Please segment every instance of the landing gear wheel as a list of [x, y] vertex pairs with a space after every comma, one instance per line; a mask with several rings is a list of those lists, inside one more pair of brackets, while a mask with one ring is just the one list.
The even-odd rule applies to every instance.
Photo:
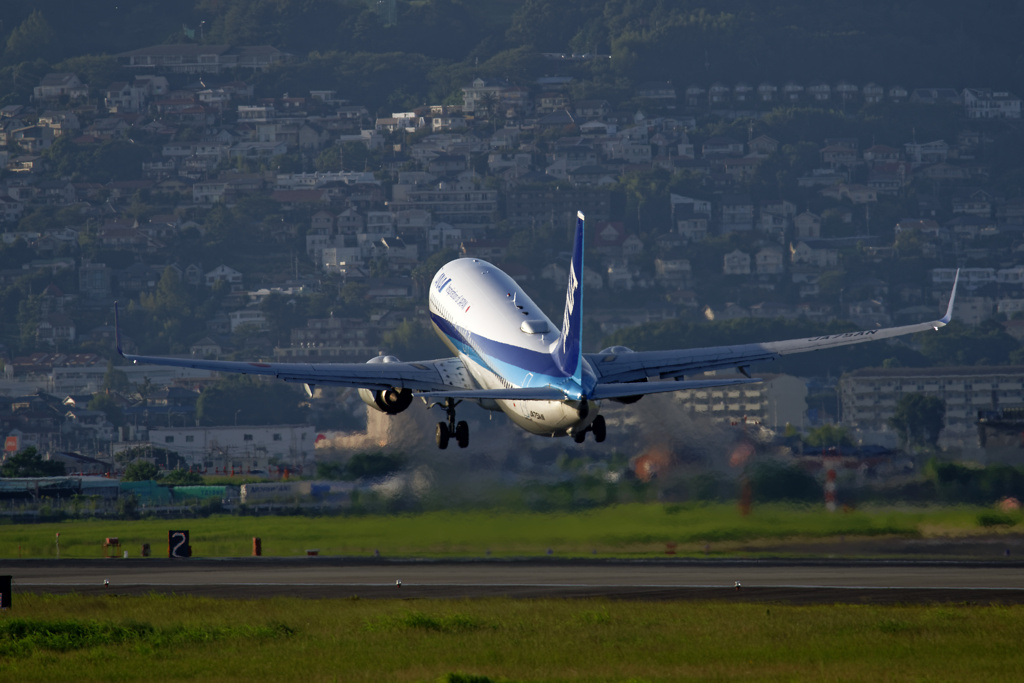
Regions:
[[466, 421], [458, 421], [454, 434], [457, 443], [460, 448], [466, 448], [469, 443], [469, 436], [468, 425]]
[[591, 426], [591, 431], [593, 432], [595, 440], [598, 443], [604, 442], [606, 437], [606, 427], [605, 418], [599, 414], [595, 419]]
[[437, 423], [435, 437], [438, 448], [443, 450], [447, 448], [450, 436], [449, 430], [447, 424], [443, 422]]
[[581, 444], [585, 442], [586, 436], [586, 431], [582, 431], [577, 433], [573, 434], [573, 439], [577, 444]]

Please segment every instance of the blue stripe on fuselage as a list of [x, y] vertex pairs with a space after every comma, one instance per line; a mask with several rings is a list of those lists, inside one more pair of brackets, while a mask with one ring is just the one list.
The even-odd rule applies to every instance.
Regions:
[[431, 312], [431, 320], [438, 328], [459, 350], [507, 379], [513, 370], [520, 370], [526, 373], [532, 373], [539, 379], [549, 380], [552, 384], [559, 384], [567, 378], [560, 370], [550, 354], [534, 351], [484, 337], [476, 333], [472, 334], [472, 342], [466, 339], [461, 330], [440, 315]]

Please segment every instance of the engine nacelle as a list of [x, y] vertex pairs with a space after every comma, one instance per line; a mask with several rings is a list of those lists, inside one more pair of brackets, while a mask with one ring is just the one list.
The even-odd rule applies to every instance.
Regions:
[[[411, 405], [413, 398], [411, 389], [405, 388], [399, 388], [395, 387], [387, 390], [373, 391], [361, 387], [358, 391], [360, 398], [364, 403], [374, 409], [389, 415], [395, 415], [405, 410]], [[378, 356], [368, 361], [368, 363], [380, 363], [401, 362], [395, 356]]]
[[[614, 359], [614, 357], [635, 352], [631, 349], [623, 346], [613, 346], [602, 350], [598, 354], [601, 358]], [[626, 396], [609, 399], [615, 402], [622, 404], [631, 404], [635, 403], [641, 399], [644, 395], [636, 395]], [[640, 383], [649, 381], [645, 378], [634, 380], [633, 383]]]

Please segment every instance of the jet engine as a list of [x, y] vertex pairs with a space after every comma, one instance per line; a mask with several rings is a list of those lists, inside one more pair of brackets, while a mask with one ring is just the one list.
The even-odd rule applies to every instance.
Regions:
[[[374, 409], [389, 415], [395, 415], [405, 410], [411, 405], [413, 398], [411, 389], [405, 388], [399, 388], [395, 387], [387, 390], [372, 391], [363, 387], [358, 390], [359, 397], [364, 403]], [[378, 356], [368, 361], [368, 363], [379, 363], [400, 362], [395, 356]]]
[[[602, 350], [598, 355], [602, 358], [612, 359], [617, 356], [635, 352], [631, 349], [623, 346], [613, 346]], [[644, 395], [632, 395], [609, 399], [615, 402], [623, 404], [631, 404], [635, 403], [641, 399]], [[632, 381], [636, 383], [647, 382], [647, 377]]]

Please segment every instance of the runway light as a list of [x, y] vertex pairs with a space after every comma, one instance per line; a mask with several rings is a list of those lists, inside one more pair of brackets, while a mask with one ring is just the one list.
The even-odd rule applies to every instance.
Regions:
[[741, 588], [741, 583], [738, 581], [736, 581], [734, 585], [735, 589], [735, 590], [739, 591]]
[[109, 583], [110, 583], [108, 579], [105, 579], [103, 584], [105, 588], [106, 587], [109, 587]]
[[395, 584], [397, 588], [401, 588], [402, 584], [401, 580], [396, 580]]

